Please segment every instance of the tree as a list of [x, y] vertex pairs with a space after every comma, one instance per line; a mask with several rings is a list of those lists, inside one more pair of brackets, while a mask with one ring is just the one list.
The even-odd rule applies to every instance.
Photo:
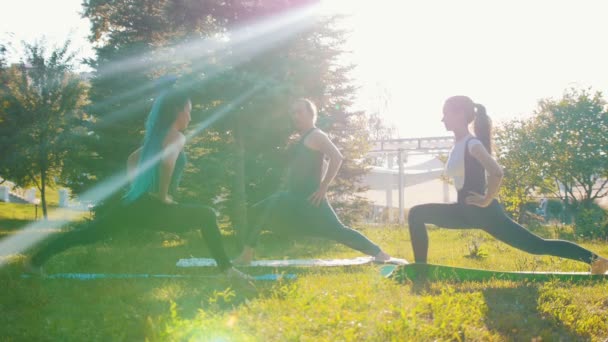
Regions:
[[513, 120], [503, 124], [495, 130], [495, 150], [497, 159], [499, 163], [504, 169], [505, 173], [499, 195], [501, 202], [505, 207], [506, 211], [514, 217], [514, 219], [521, 223], [523, 219], [525, 203], [532, 199], [533, 192], [543, 187], [543, 180], [541, 174], [541, 165], [535, 157], [535, 155], [538, 151], [538, 144], [535, 138], [535, 128], [533, 124], [530, 120]]
[[[330, 194], [338, 211], [346, 222], [352, 221], [360, 217], [367, 202], [355, 194], [365, 190], [360, 183], [362, 176], [367, 172], [369, 164], [366, 153], [369, 149], [367, 119], [362, 111], [352, 109], [356, 89], [349, 76], [353, 66], [340, 63], [340, 57], [345, 53], [343, 47], [345, 31], [339, 28], [340, 16], [315, 19], [300, 33], [253, 59], [243, 67], [247, 75], [256, 75], [254, 79], [270, 79], [267, 90], [257, 96], [250, 106], [245, 108], [245, 115], [233, 118], [247, 121], [246, 127], [252, 128], [246, 138], [246, 155], [253, 156], [266, 155], [264, 159], [255, 161], [248, 157], [246, 166], [247, 182], [250, 186], [246, 194], [254, 202], [276, 190], [277, 186], [274, 175], [278, 175], [287, 168], [286, 143], [294, 138], [289, 136], [288, 110], [294, 98], [307, 97], [317, 105], [319, 112], [318, 124], [327, 132], [346, 157], [338, 176], [330, 189]], [[262, 187], [265, 183], [270, 186]]]
[[6, 58], [7, 48], [5, 44], [0, 42], [0, 70], [3, 70], [6, 66]]
[[87, 88], [73, 72], [73, 64], [74, 55], [69, 53], [69, 40], [63, 46], [53, 49], [48, 55], [44, 41], [25, 45], [25, 57], [20, 66], [13, 67], [8, 70], [7, 79], [2, 91], [2, 102], [4, 106], [4, 119], [0, 124], [0, 150], [4, 153], [0, 154], [0, 165], [3, 165], [3, 176], [12, 180], [19, 186], [34, 185], [40, 190], [43, 215], [47, 219], [46, 189], [56, 183], [55, 178], [61, 175], [65, 161], [70, 159], [70, 152], [76, 134], [83, 133], [82, 126], [84, 115], [82, 108], [86, 105]]
[[[7, 84], [7, 76], [8, 70], [6, 62], [6, 55], [7, 51], [6, 46], [2, 43], [0, 43], [0, 99], [4, 99], [5, 95], [5, 91]], [[1, 128], [3, 123], [7, 122], [7, 116], [6, 111], [8, 108], [8, 104], [5, 100], [0, 103], [0, 126]], [[10, 152], [8, 149], [8, 142], [4, 136], [0, 136], [0, 155], [6, 155]], [[0, 163], [0, 176], [4, 175], [5, 178], [8, 172], [9, 166], [4, 163]], [[0, 182], [1, 184], [7, 181], [4, 177]]]
[[566, 203], [566, 209], [589, 208], [595, 200], [608, 195], [608, 114], [605, 101], [600, 92], [591, 93], [591, 90], [583, 90], [569, 89], [560, 100], [547, 99], [539, 101], [539, 108], [534, 119], [537, 129], [538, 143], [538, 160], [542, 161], [541, 170], [543, 176], [553, 181], [554, 186], [546, 190], [551, 190]]
[[346, 162], [339, 178], [354, 181], [349, 185], [336, 183], [338, 191], [354, 191], [355, 180], [364, 172], [365, 126], [361, 121], [362, 113], [350, 110], [354, 89], [346, 76], [352, 67], [337, 64], [337, 58], [342, 52], [343, 32], [332, 26], [338, 18], [318, 20], [310, 16], [248, 40], [241, 39], [258, 27], [272, 25], [278, 16], [296, 12], [309, 1], [287, 1], [281, 0], [256, 2], [220, 1], [190, 1], [170, 2], [159, 0], [114, 1], [90, 0], [85, 2], [85, 16], [93, 21], [91, 40], [98, 44], [96, 59], [90, 63], [97, 71], [93, 80], [91, 113], [95, 115], [96, 152], [98, 156], [91, 168], [99, 179], [123, 169], [126, 156], [141, 143], [143, 121], [156, 91], [148, 85], [160, 75], [171, 73], [179, 76], [178, 84], [189, 87], [194, 104], [193, 125], [204, 121], [214, 112], [253, 88], [259, 89], [253, 96], [233, 107], [227, 115], [192, 139], [188, 146], [190, 164], [182, 183], [187, 190], [185, 197], [211, 201], [221, 198], [223, 202], [215, 203], [233, 218], [237, 227], [245, 225], [243, 215], [245, 202], [252, 203], [274, 191], [287, 165], [286, 144], [291, 141], [288, 114], [289, 105], [296, 97], [310, 97], [320, 108], [320, 123], [325, 122], [330, 133], [352, 162]]

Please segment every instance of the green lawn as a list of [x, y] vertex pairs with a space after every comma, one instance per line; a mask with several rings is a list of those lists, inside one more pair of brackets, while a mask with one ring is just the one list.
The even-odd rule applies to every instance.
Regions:
[[[43, 217], [41, 205], [37, 206], [33, 204], [21, 204], [0, 202], [0, 228], [3, 228], [1, 220], [9, 220], [32, 221]], [[77, 220], [83, 217], [88, 216], [88, 212], [85, 212], [69, 208], [58, 208], [56, 204], [48, 205], [49, 219], [54, 220]]]
[[[297, 280], [280, 282], [258, 282], [258, 292], [232, 285], [224, 278], [158, 279], [114, 279], [87, 281], [20, 278], [23, 256], [14, 256], [0, 272], [0, 332], [3, 341], [139, 341], [147, 339], [153, 341], [418, 341], [437, 340], [542, 341], [605, 340], [608, 336], [608, 282], [582, 283], [530, 283], [499, 281], [464, 283], [399, 284], [379, 276], [379, 266], [371, 265], [345, 268], [281, 269], [298, 275]], [[66, 272], [147, 273], [213, 275], [214, 270], [174, 267], [178, 258], [208, 255], [196, 231], [181, 235], [162, 232], [149, 232], [140, 234], [126, 234], [104, 243], [72, 249], [50, 260], [46, 268], [47, 273]], [[431, 249], [428, 262], [500, 270], [540, 270], [585, 271], [587, 265], [549, 257], [536, 257], [515, 250], [478, 231], [453, 231], [434, 229], [430, 232]], [[308, 257], [357, 257], [359, 253], [326, 241], [310, 240], [294, 242], [269, 234], [264, 234], [259, 249], [259, 258]], [[406, 228], [361, 228], [369, 237], [395, 256], [413, 259]], [[17, 229], [15, 221], [0, 220], [0, 234], [10, 234]], [[583, 244], [601, 254], [608, 255], [608, 243]], [[229, 253], [236, 256], [235, 237], [226, 236]], [[473, 257], [471, 250], [474, 243], [484, 251], [485, 258]], [[254, 274], [276, 271], [250, 268]]]

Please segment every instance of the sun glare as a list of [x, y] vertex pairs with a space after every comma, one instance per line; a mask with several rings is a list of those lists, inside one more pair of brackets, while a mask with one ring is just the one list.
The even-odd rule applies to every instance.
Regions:
[[464, 94], [485, 105], [490, 115], [498, 122], [532, 114], [539, 99], [547, 97], [558, 97], [569, 87], [592, 87], [597, 90], [608, 89], [608, 80], [601, 71], [608, 52], [601, 44], [604, 22], [603, 13], [608, 12], [608, 4], [600, 1], [590, 1], [583, 4], [572, 1], [513, 1], [499, 3], [473, 0], [408, 2], [395, 0], [367, 1], [325, 0], [322, 5], [325, 10], [349, 15], [343, 25], [351, 31], [347, 40], [347, 47], [352, 53], [346, 57], [355, 65], [354, 78], [361, 87], [359, 102], [365, 109], [376, 110], [380, 107], [382, 117], [388, 122], [396, 125], [402, 137], [434, 136], [446, 134], [440, 122], [441, 109], [444, 98], [452, 95]]

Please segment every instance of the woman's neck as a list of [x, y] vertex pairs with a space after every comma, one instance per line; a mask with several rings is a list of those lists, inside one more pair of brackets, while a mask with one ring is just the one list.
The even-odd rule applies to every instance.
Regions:
[[310, 124], [312, 125], [306, 125], [306, 126], [301, 128], [299, 131], [299, 132], [301, 135], [304, 134], [310, 130], [316, 127], [314, 124]]
[[466, 137], [470, 135], [472, 135], [467, 126], [466, 128], [458, 129], [457, 129], [453, 131], [455, 140], [456, 142], [460, 141]]
[[173, 135], [181, 131], [174, 125], [170, 127], [167, 133], [167, 135]]

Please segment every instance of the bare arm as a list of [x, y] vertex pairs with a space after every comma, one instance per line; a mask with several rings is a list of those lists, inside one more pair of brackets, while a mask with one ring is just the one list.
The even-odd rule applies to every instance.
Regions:
[[129, 182], [133, 182], [136, 176], [138, 163], [140, 158], [142, 147], [140, 147], [132, 153], [129, 156], [127, 160], [127, 175]]
[[478, 194], [482, 196], [478, 196], [474, 203], [468, 203], [485, 207], [489, 205], [498, 194], [504, 173], [501, 167], [491, 155], [486, 150], [483, 145], [474, 145], [471, 149], [471, 155], [479, 161], [486, 171], [488, 175], [487, 180], [487, 188], [485, 194]]
[[323, 178], [319, 190], [312, 195], [310, 199], [312, 203], [318, 205], [325, 196], [326, 193], [329, 186], [336, 176], [344, 158], [338, 149], [324, 132], [319, 131], [314, 133], [310, 138], [307, 145], [311, 148], [320, 151], [329, 158], [329, 164]]
[[176, 132], [178, 133], [167, 136], [163, 145], [163, 155], [160, 162], [159, 188], [159, 192], [158, 194], [161, 200], [168, 203], [174, 203], [168, 193], [170, 184], [174, 170], [176, 161], [185, 144], [185, 137], [182, 133]]

